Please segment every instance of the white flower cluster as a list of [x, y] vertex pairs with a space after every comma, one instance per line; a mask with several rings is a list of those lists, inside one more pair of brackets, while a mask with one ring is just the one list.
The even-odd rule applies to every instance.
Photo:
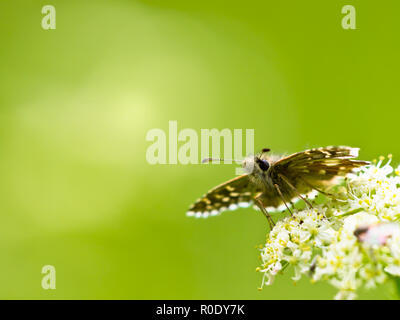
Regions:
[[390, 164], [391, 155], [386, 165], [382, 165], [383, 157], [377, 163], [364, 167], [356, 174], [349, 175], [346, 180], [346, 185], [338, 187], [337, 200], [327, 197], [326, 202], [301, 211], [295, 211], [293, 215], [277, 222], [275, 226], [267, 236], [266, 244], [261, 248], [262, 266], [256, 270], [263, 273], [263, 285], [271, 285], [275, 275], [290, 265], [294, 267], [294, 275], [292, 279], [296, 281], [304, 275], [309, 276], [312, 282], [321, 281], [327, 281], [339, 290], [335, 299], [354, 299], [356, 295], [356, 289], [362, 286], [371, 288], [384, 282], [391, 277], [400, 275], [400, 165], [395, 171]]

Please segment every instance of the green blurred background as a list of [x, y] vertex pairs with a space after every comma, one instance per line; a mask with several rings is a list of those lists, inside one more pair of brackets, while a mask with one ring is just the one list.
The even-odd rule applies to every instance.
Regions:
[[[168, 120], [178, 120], [178, 129], [225, 128], [254, 128], [256, 149], [269, 146], [274, 152], [297, 152], [309, 147], [342, 144], [361, 147], [360, 158], [369, 159], [392, 153], [396, 164], [400, 160], [399, 129], [399, 1], [352, 0], [348, 1], [262, 1], [178, 0], [20, 1], [2, 0], [0, 6], [0, 116], [0, 298], [101, 299], [331, 299], [336, 291], [326, 283], [312, 285], [307, 278], [293, 286], [292, 270], [259, 293], [261, 274], [254, 272], [259, 263], [256, 246], [264, 241], [267, 229], [266, 218], [251, 209], [242, 209], [205, 220], [185, 217], [188, 206], [208, 189], [234, 175], [234, 167], [230, 165], [149, 165], [146, 161], [146, 133], [155, 127], [168, 131]], [[357, 11], [357, 30], [343, 30], [341, 7], [347, 4], [353, 4]], [[41, 269], [45, 264], [55, 265], [57, 274], [57, 290], [43, 290]], [[57, 30], [43, 30], [41, 7], [48, 4], [56, 6]], [[386, 299], [389, 287], [362, 292], [361, 298]]]

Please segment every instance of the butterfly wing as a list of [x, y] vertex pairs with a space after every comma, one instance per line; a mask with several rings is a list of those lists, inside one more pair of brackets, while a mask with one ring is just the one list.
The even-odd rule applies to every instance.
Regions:
[[[272, 164], [269, 171], [269, 177], [273, 183], [277, 183], [286, 201], [290, 201], [298, 198], [298, 194], [308, 195], [317, 188], [323, 188], [335, 183], [335, 178], [346, 175], [355, 169], [369, 164], [369, 162], [352, 159], [358, 156], [358, 148], [354, 148], [343, 146], [337, 147], [329, 147], [312, 149], [290, 155], [290, 156], [282, 158], [269, 159]], [[275, 208], [283, 207], [283, 200], [272, 186], [268, 190], [262, 189], [255, 183], [252, 183], [249, 175], [241, 175], [212, 189], [192, 205], [187, 213], [188, 216], [203, 217], [207, 217], [210, 215], [216, 215], [226, 210], [233, 210], [239, 207], [245, 207], [249, 206], [257, 195], [261, 195], [260, 199], [264, 206], [269, 210]], [[292, 186], [288, 186], [287, 180]]]
[[247, 207], [251, 204], [254, 197], [260, 192], [255, 185], [251, 183], [250, 178], [246, 174], [234, 178], [212, 189], [196, 201], [189, 209], [187, 213], [188, 216], [203, 217], [207, 217], [210, 215], [216, 215], [227, 210], [234, 210], [240, 207]]
[[302, 195], [312, 191], [312, 187], [326, 187], [336, 182], [336, 177], [345, 176], [350, 173], [355, 169], [369, 164], [369, 162], [352, 159], [358, 156], [359, 149], [343, 146], [333, 147], [316, 148], [297, 153], [281, 159], [274, 163], [271, 169], [271, 176], [274, 180], [279, 181], [279, 185], [284, 185], [283, 188], [288, 188], [287, 184], [279, 178], [282, 174]]

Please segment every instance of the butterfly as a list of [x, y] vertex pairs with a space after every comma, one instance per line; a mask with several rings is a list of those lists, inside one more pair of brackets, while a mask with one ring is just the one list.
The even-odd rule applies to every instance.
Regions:
[[[355, 169], [371, 163], [364, 161], [351, 159], [358, 157], [359, 148], [355, 148], [344, 146], [328, 146], [330, 147], [315, 148], [296, 153], [285, 157], [267, 154], [271, 149], [265, 148], [259, 154], [246, 157], [241, 163], [245, 173], [215, 187], [200, 198], [188, 209], [187, 216], [204, 217], [213, 216], [227, 210], [234, 210], [240, 207], [247, 207], [253, 204], [261, 210], [268, 220], [271, 229], [275, 225], [267, 209], [275, 210], [279, 208], [287, 208], [292, 215], [289, 205], [295, 200], [302, 199], [309, 207], [313, 207], [306, 196], [313, 192], [319, 192], [327, 195], [331, 195], [323, 190], [336, 183], [338, 177], [347, 175]], [[202, 161], [214, 160], [210, 158]]]

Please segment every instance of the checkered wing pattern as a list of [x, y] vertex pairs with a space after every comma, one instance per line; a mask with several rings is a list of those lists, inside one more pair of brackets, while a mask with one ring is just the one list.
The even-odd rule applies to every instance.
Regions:
[[255, 196], [260, 192], [250, 181], [248, 175], [241, 175], [218, 186], [212, 189], [196, 201], [189, 209], [187, 213], [188, 216], [202, 217], [206, 217], [220, 214], [221, 212], [229, 210], [234, 210], [240, 207], [248, 207], [252, 203]]
[[305, 181], [314, 186], [327, 186], [334, 182], [336, 177], [345, 176], [358, 168], [369, 164], [369, 162], [351, 159], [358, 156], [359, 149], [343, 146], [333, 147], [316, 148], [297, 153], [281, 159], [276, 162], [271, 169], [271, 175], [273, 178], [278, 176], [279, 174], [284, 176], [296, 187], [301, 184], [298, 189], [305, 193], [304, 184]]

